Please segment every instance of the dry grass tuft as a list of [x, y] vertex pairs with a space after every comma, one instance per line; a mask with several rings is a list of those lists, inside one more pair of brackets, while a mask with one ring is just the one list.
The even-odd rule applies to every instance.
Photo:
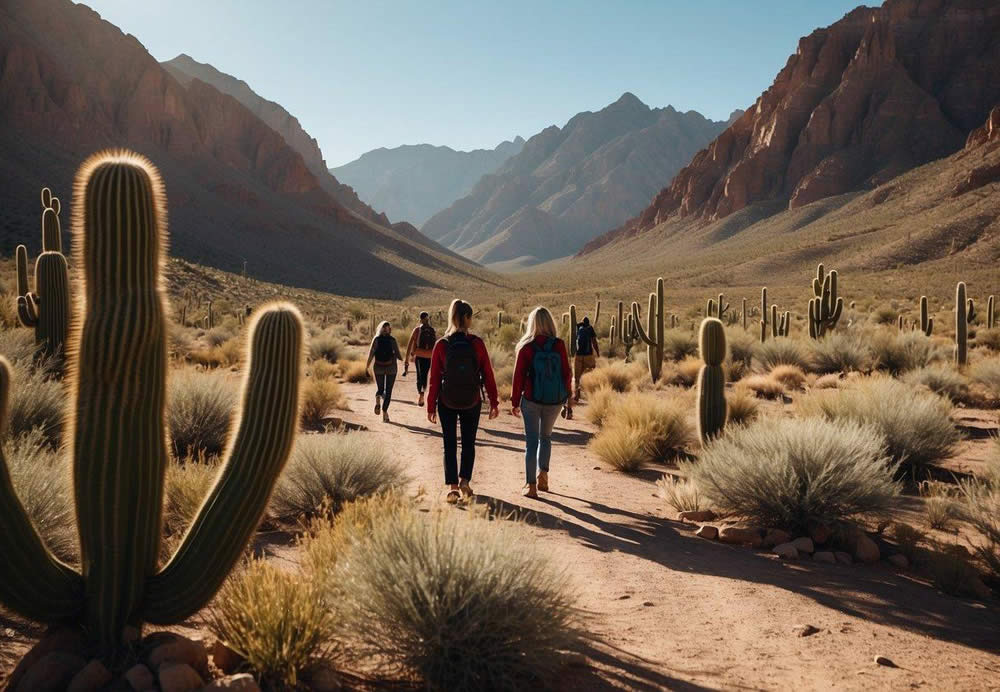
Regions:
[[871, 364], [871, 354], [863, 338], [856, 334], [835, 332], [819, 340], [811, 340], [810, 345], [810, 352], [809, 357], [812, 369], [818, 373], [831, 373], [867, 370]]
[[755, 396], [750, 389], [742, 386], [736, 386], [727, 395], [727, 425], [743, 425], [756, 420], [759, 414], [759, 405]]
[[342, 366], [341, 370], [343, 379], [350, 383], [366, 383], [372, 380], [371, 374], [364, 360], [349, 360], [347, 361], [341, 361], [337, 364]]
[[609, 364], [599, 367], [583, 375], [581, 379], [581, 387], [588, 396], [601, 389], [607, 388], [620, 393], [636, 388], [643, 375], [644, 369], [633, 364], [627, 364], [621, 361], [615, 361]]
[[806, 375], [799, 366], [785, 364], [774, 367], [769, 373], [770, 377], [778, 381], [788, 390], [798, 390], [803, 389], [806, 379]]
[[661, 496], [666, 500], [667, 504], [677, 512], [692, 511], [698, 511], [706, 508], [707, 504], [699, 492], [697, 486], [688, 480], [669, 474], [665, 474], [656, 482]]
[[589, 395], [584, 413], [588, 421], [599, 427], [603, 425], [606, 419], [616, 405], [616, 404], [622, 396], [612, 389], [605, 387], [596, 390]]
[[869, 339], [870, 346], [873, 356], [873, 364], [876, 369], [887, 371], [890, 375], [896, 375], [927, 366], [944, 358], [944, 351], [920, 331], [902, 332], [895, 330], [881, 330], [872, 334]]
[[690, 356], [674, 364], [665, 364], [661, 376], [661, 381], [668, 385], [677, 386], [690, 387], [694, 385], [697, 380], [698, 374], [703, 363], [700, 358], [694, 356]]
[[204, 454], [211, 456], [218, 455], [224, 450], [237, 402], [237, 387], [226, 373], [200, 372], [191, 368], [184, 368], [171, 372], [169, 380], [169, 392], [167, 417], [174, 454], [179, 458]]
[[784, 385], [769, 375], [754, 375], [744, 378], [740, 382], [740, 386], [754, 393], [757, 397], [767, 399], [778, 399], [785, 393]]
[[307, 379], [302, 385], [301, 418], [303, 428], [310, 430], [322, 430], [326, 418], [333, 409], [346, 409], [346, 401], [338, 383], [333, 379]]
[[968, 384], [963, 376], [948, 365], [934, 365], [910, 371], [905, 374], [902, 379], [906, 383], [916, 386], [924, 386], [934, 393], [944, 396], [954, 402], [964, 401], [968, 398], [969, 392]]
[[755, 346], [754, 355], [754, 360], [762, 370], [769, 371], [780, 365], [794, 365], [806, 372], [810, 368], [809, 353], [805, 345], [799, 340], [788, 337], [771, 338], [763, 343], [759, 343]]
[[679, 451], [693, 440], [693, 429], [687, 418], [691, 408], [678, 398], [663, 398], [654, 394], [633, 392], [619, 397], [611, 412], [604, 420], [603, 427], [591, 441], [591, 447], [601, 460], [620, 470], [628, 472], [633, 471], [648, 463], [665, 461], [676, 456]]

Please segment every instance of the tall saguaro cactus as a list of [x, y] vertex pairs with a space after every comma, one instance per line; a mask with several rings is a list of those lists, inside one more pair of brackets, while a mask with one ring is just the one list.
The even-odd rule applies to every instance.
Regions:
[[986, 325], [988, 329], [993, 329], [995, 326], [995, 304], [994, 295], [988, 295], [987, 304], [987, 312]]
[[966, 286], [964, 282], [958, 282], [956, 287], [955, 308], [955, 338], [956, 342], [955, 361], [957, 366], [963, 367], [967, 364], [968, 342], [968, 310], [972, 301], [966, 299]]
[[836, 326], [842, 313], [844, 301], [838, 294], [838, 274], [835, 269], [826, 274], [824, 266], [821, 262], [817, 268], [817, 274], [812, 283], [814, 297], [809, 304], [810, 335], [817, 339], [822, 337]]
[[928, 301], [927, 296], [921, 296], [920, 301], [920, 306], [919, 310], [920, 314], [920, 329], [927, 337], [931, 336], [933, 329], [933, 317], [929, 316]]
[[702, 441], [706, 442], [717, 435], [725, 427], [727, 412], [725, 393], [725, 374], [722, 366], [726, 353], [726, 337], [723, 323], [718, 318], [705, 318], [701, 325], [699, 335], [699, 346], [701, 357], [704, 363], [700, 368], [696, 388], [697, 430]]
[[[157, 572], [165, 469], [168, 462], [165, 425], [167, 354], [167, 302], [161, 276], [165, 257], [164, 198], [157, 171], [146, 159], [129, 152], [106, 152], [87, 159], [77, 174], [75, 193], [75, 243], [86, 312], [74, 327], [68, 370], [71, 383], [69, 444], [82, 566], [80, 573], [57, 560], [44, 546], [11, 486], [5, 463], [0, 462], [0, 602], [26, 617], [46, 622], [76, 622], [105, 654], [120, 648], [125, 626], [177, 623], [207, 604], [235, 564], [262, 515], [277, 477], [288, 458], [297, 429], [299, 385], [303, 345], [303, 324], [297, 309], [288, 304], [275, 304], [258, 313], [249, 331], [249, 366], [233, 436], [217, 479], [173, 557]], [[5, 401], [9, 371], [0, 362], [0, 400]]]
[[643, 329], [640, 319], [639, 306], [637, 302], [632, 302], [632, 314], [633, 322], [640, 338], [647, 344], [647, 351], [648, 367], [653, 383], [658, 380], [662, 366], [664, 350], [664, 285], [662, 277], [657, 279], [656, 292], [650, 294], [647, 317], [647, 328]]
[[64, 351], [69, 325], [70, 303], [68, 269], [66, 259], [62, 252], [61, 230], [59, 220], [60, 202], [47, 188], [42, 188], [42, 202], [50, 204], [43, 209], [41, 220], [42, 236], [42, 252], [36, 260], [34, 274], [35, 291], [31, 291], [29, 285], [27, 248], [20, 244], [16, 249], [15, 258], [18, 292], [16, 302], [18, 316], [22, 326], [35, 328], [35, 339], [42, 355], [49, 356], [60, 354]]
[[760, 310], [761, 318], [759, 323], [760, 331], [760, 335], [759, 339], [761, 343], [766, 342], [767, 336], [767, 328], [768, 324], [767, 315], [768, 310], [767, 301], [767, 287], [762, 287], [761, 292], [761, 303]]

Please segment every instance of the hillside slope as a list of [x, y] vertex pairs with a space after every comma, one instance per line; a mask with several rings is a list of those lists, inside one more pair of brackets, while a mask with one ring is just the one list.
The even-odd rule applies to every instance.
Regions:
[[126, 35], [85, 6], [62, 0], [9, 0], [0, 5], [0, 174], [5, 183], [0, 193], [0, 250], [9, 255], [17, 243], [25, 242], [33, 252], [38, 246], [38, 189], [46, 184], [62, 196], [67, 210], [72, 178], [79, 163], [95, 149], [125, 145], [149, 156], [160, 168], [167, 190], [173, 255], [226, 270], [239, 272], [245, 260], [253, 277], [345, 295], [402, 298], [414, 291], [491, 278], [480, 269], [422, 239], [411, 238], [360, 218], [335, 200], [318, 182], [300, 155], [241, 103], [196, 78], [185, 88], [158, 63], [133, 36]]
[[482, 177], [470, 194], [429, 219], [421, 229], [426, 235], [476, 261], [494, 263], [516, 260], [526, 264], [572, 254], [591, 239], [639, 211], [647, 200], [727, 124], [708, 120], [696, 112], [680, 113], [671, 107], [652, 109], [628, 92], [601, 111], [578, 113], [562, 128], [551, 126], [527, 140], [522, 150], [492, 174]]
[[493, 172], [507, 160], [521, 150], [525, 140], [518, 136], [512, 141], [503, 142], [493, 149], [480, 149], [469, 151], [457, 151], [449, 147], [424, 144], [376, 149], [345, 165], [330, 169], [332, 174], [355, 189], [360, 197], [376, 208], [383, 209], [391, 218], [404, 219], [419, 227], [435, 214], [469, 193], [482, 176]]

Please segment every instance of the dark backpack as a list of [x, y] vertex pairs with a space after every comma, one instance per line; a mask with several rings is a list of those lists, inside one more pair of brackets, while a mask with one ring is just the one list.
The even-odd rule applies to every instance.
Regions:
[[436, 342], [436, 333], [433, 327], [429, 325], [421, 325], [419, 332], [417, 345], [420, 350], [432, 350]]
[[592, 351], [592, 341], [595, 335], [593, 328], [589, 325], [585, 325], [581, 324], [578, 328], [576, 336], [576, 355], [591, 355]]
[[393, 337], [390, 335], [378, 335], [375, 340], [375, 351], [374, 353], [375, 361], [380, 364], [392, 364], [395, 360], [395, 350], [393, 347]]
[[566, 401], [569, 395], [565, 387], [562, 369], [562, 358], [560, 354], [552, 349], [558, 340], [550, 336], [542, 346], [535, 345], [530, 367], [530, 375], [532, 383], [532, 402], [547, 405], [560, 404]]
[[471, 340], [463, 332], [456, 332], [445, 339], [446, 349], [445, 364], [440, 392], [441, 401], [449, 408], [462, 410], [475, 407], [480, 404], [481, 374], [475, 348]]

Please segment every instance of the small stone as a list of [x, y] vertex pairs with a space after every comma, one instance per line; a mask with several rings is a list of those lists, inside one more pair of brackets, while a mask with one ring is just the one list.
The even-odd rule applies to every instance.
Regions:
[[835, 553], [828, 551], [818, 551], [813, 554], [813, 560], [817, 562], [829, 564], [835, 564], [837, 560]]
[[654, 606], [654, 603], [650, 601], [646, 601], [641, 604], [645, 607], [650, 607]]
[[888, 562], [898, 569], [904, 570], [909, 567], [909, 562], [907, 557], [902, 554], [898, 553], [889, 556], [887, 559]]
[[599, 466], [595, 466], [594, 465], [593, 470], [601, 470], [601, 467]]
[[719, 539], [722, 543], [741, 545], [749, 545], [755, 548], [760, 547], [762, 543], [762, 539], [760, 534], [756, 529], [750, 528], [731, 526], [727, 526], [722, 528], [719, 534]]
[[783, 559], [798, 559], [798, 551], [793, 543], [784, 543], [772, 548], [772, 552]]
[[877, 544], [863, 532], [856, 535], [854, 543], [853, 557], [861, 562], [868, 563], [877, 562], [880, 558], [880, 552]]
[[874, 657], [874, 661], [877, 665], [894, 668], [898, 667], [892, 660], [884, 656], [878, 655]]
[[817, 522], [815, 523], [811, 523], [808, 530], [810, 539], [817, 545], [825, 544], [831, 537], [832, 533], [828, 526], [822, 523]]
[[260, 688], [252, 676], [247, 673], [242, 673], [219, 678], [203, 688], [201, 692], [206, 692], [218, 690], [226, 690], [230, 692], [260, 692]]
[[220, 640], [215, 640], [209, 648], [209, 653], [215, 666], [225, 673], [233, 673], [241, 666], [244, 660], [242, 656], [236, 652]]
[[39, 658], [21, 677], [15, 692], [64, 692], [77, 673], [87, 664], [86, 659], [75, 654], [58, 651], [52, 651]]
[[815, 548], [812, 539], [808, 537], [800, 537], [793, 540], [792, 543], [799, 552], [810, 554], [814, 552]]
[[86, 666], [75, 675], [66, 691], [68, 692], [95, 692], [109, 683], [112, 678], [112, 674], [100, 660], [94, 659], [89, 662]]
[[137, 664], [128, 669], [124, 675], [124, 677], [131, 687], [138, 692], [153, 688], [155, 684], [155, 679], [148, 667], [143, 664]]
[[336, 671], [328, 667], [322, 667], [314, 670], [308, 673], [308, 689], [314, 692], [340, 692], [346, 688], [343, 681]]
[[848, 565], [853, 564], [853, 558], [849, 553], [840, 551], [835, 551], [834, 554], [837, 562], [843, 564]]
[[185, 663], [165, 662], [158, 669], [158, 678], [161, 692], [192, 692], [204, 686], [204, 681], [194, 668]]
[[820, 629], [810, 624], [801, 624], [794, 626], [793, 631], [800, 637], [807, 637], [820, 632]]
[[716, 518], [716, 514], [710, 510], [692, 510], [690, 511], [683, 511], [678, 514], [680, 520], [695, 523], [712, 521]]
[[717, 527], [710, 525], [703, 525], [697, 530], [695, 535], [710, 540], [714, 540], [718, 539], [719, 531]]
[[765, 547], [772, 548], [778, 545], [791, 542], [792, 538], [790, 534], [784, 530], [771, 528], [767, 531], [764, 537], [762, 545]]
[[21, 679], [34, 664], [46, 655], [53, 652], [70, 653], [77, 655], [84, 659], [87, 655], [87, 647], [85, 638], [79, 629], [61, 625], [57, 625], [49, 628], [38, 642], [23, 656], [6, 681], [6, 690], [17, 690]]
[[149, 653], [145, 660], [152, 670], [157, 670], [163, 663], [170, 662], [187, 664], [204, 677], [208, 677], [208, 654], [203, 641], [186, 637], [175, 633], [167, 632], [160, 632], [149, 635], [144, 643]]

